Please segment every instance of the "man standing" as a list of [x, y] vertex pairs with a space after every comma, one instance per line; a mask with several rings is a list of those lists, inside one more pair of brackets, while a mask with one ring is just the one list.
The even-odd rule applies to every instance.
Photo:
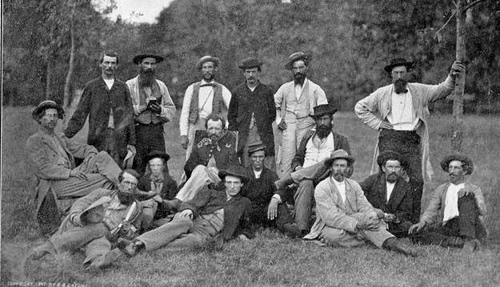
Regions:
[[135, 145], [136, 141], [133, 117], [133, 109], [129, 91], [127, 85], [115, 77], [115, 72], [119, 63], [117, 54], [112, 52], [104, 52], [100, 58], [101, 76], [87, 83], [84, 89], [79, 103], [75, 112], [69, 121], [64, 133], [68, 138], [72, 138], [83, 126], [88, 116], [89, 120], [89, 127], [87, 143], [94, 146], [99, 151], [106, 151], [115, 161], [118, 165], [123, 167], [123, 163], [128, 151], [133, 154], [135, 153]]
[[363, 181], [360, 185], [367, 199], [376, 210], [379, 215], [388, 225], [388, 231], [398, 237], [403, 237], [408, 235], [408, 230], [413, 223], [414, 216], [412, 191], [410, 184], [405, 181], [401, 176], [403, 169], [407, 167], [407, 162], [400, 154], [392, 151], [384, 151], [378, 156], [377, 161], [380, 168], [380, 172], [372, 175]]
[[191, 84], [185, 92], [182, 109], [179, 123], [180, 127], [181, 145], [186, 151], [186, 160], [189, 159], [194, 144], [195, 130], [203, 130], [208, 115], [213, 114], [223, 118], [227, 118], [228, 109], [231, 99], [231, 94], [225, 86], [215, 81], [216, 74], [219, 68], [220, 62], [219, 58], [207, 55], [199, 59], [196, 65], [196, 69], [200, 71], [202, 75], [202, 81]]
[[465, 66], [458, 62], [454, 62], [446, 80], [438, 85], [429, 85], [417, 83], [408, 83], [409, 76], [408, 72], [415, 64], [402, 58], [393, 59], [384, 69], [392, 78], [392, 84], [380, 88], [356, 104], [355, 113], [368, 126], [379, 131], [378, 141], [373, 160], [372, 173], [377, 173], [375, 161], [377, 154], [387, 150], [392, 150], [398, 152], [408, 160], [409, 164], [408, 174], [415, 190], [414, 197], [420, 207], [424, 181], [430, 181], [433, 171], [430, 163], [429, 154], [428, 118], [429, 116], [428, 103], [443, 99], [453, 91], [456, 77], [465, 71]]
[[[40, 217], [41, 213], [46, 212], [42, 206], [47, 195], [51, 192], [58, 203], [59, 211], [66, 211], [77, 198], [84, 196], [98, 188], [111, 188], [118, 183], [118, 175], [121, 171], [119, 167], [111, 157], [105, 151], [99, 152], [92, 146], [78, 142], [63, 135], [57, 135], [54, 130], [58, 120], [64, 118], [64, 110], [56, 103], [50, 100], [41, 102], [33, 111], [32, 116], [40, 126], [40, 130], [28, 139], [26, 148], [36, 176], [40, 179], [37, 189], [37, 209], [36, 213], [39, 220], [44, 225], [44, 217], [54, 216], [50, 214]], [[83, 163], [76, 167], [75, 158], [83, 159]], [[43, 225], [42, 232], [50, 232], [50, 230], [45, 230]]]
[[[295, 208], [295, 220], [304, 235], [309, 232], [310, 223], [309, 221], [313, 205], [314, 189], [314, 184], [325, 178], [329, 175], [328, 167], [324, 165], [324, 161], [328, 159], [333, 151], [342, 149], [350, 153], [350, 147], [347, 138], [333, 131], [333, 114], [338, 110], [329, 104], [314, 106], [314, 113], [310, 116], [315, 120], [316, 124], [315, 129], [311, 130], [303, 137], [298, 150], [292, 162], [292, 173], [283, 176], [276, 184], [279, 191], [273, 196], [273, 200], [269, 206], [273, 206], [278, 203], [282, 202], [282, 198], [286, 196], [288, 191], [285, 187], [290, 184], [297, 183], [299, 186], [294, 194]], [[352, 174], [352, 166], [349, 165], [348, 177]]]
[[133, 63], [139, 66], [139, 75], [132, 79], [126, 82], [130, 90], [135, 117], [135, 125], [137, 153], [134, 168], [143, 174], [147, 163], [145, 160], [146, 155], [154, 150], [166, 151], [164, 133], [164, 123], [171, 121], [175, 116], [176, 108], [170, 96], [166, 85], [155, 77], [156, 65], [162, 62], [164, 58], [157, 55], [145, 53], [138, 55], [133, 58]]
[[480, 240], [486, 239], [487, 231], [483, 223], [483, 217], [486, 213], [486, 207], [483, 194], [479, 187], [465, 181], [465, 176], [470, 175], [473, 171], [473, 164], [471, 159], [464, 155], [456, 154], [445, 157], [441, 162], [442, 169], [449, 174], [449, 182], [441, 185], [436, 188], [427, 208], [418, 223], [410, 227], [409, 232], [413, 236], [414, 241], [423, 244], [430, 244], [439, 245], [445, 247], [452, 247], [463, 248], [469, 251], [476, 251], [480, 246]]
[[118, 190], [97, 189], [76, 201], [71, 208], [70, 212], [61, 225], [57, 233], [52, 236], [46, 243], [34, 249], [30, 257], [33, 261], [40, 259], [45, 255], [78, 250], [84, 247], [86, 257], [83, 264], [92, 269], [107, 267], [124, 254], [119, 250], [113, 247], [120, 237], [131, 241], [136, 235], [141, 223], [142, 215], [142, 208], [140, 204], [135, 198], [135, 194], [139, 175], [135, 170], [124, 170], [119, 176]]
[[405, 244], [387, 231], [385, 222], [381, 221], [379, 217], [364, 195], [362, 190], [358, 183], [345, 177], [348, 165], [354, 163], [354, 158], [348, 155], [347, 151], [341, 150], [337, 150], [332, 153], [330, 158], [324, 164], [330, 166], [332, 170], [331, 176], [318, 184], [314, 193], [317, 209], [317, 217], [310, 234], [306, 235], [304, 239], [314, 239], [318, 238], [323, 242], [330, 246], [351, 247], [362, 245], [367, 241], [371, 242], [377, 247], [395, 251], [412, 256], [416, 256], [416, 251], [411, 247]]
[[219, 172], [219, 177], [224, 181], [224, 185], [214, 189], [206, 187], [191, 200], [180, 204], [178, 208], [179, 212], [175, 215], [172, 221], [161, 226], [138, 237], [124, 249], [131, 257], [142, 250], [151, 251], [164, 247], [172, 250], [187, 249], [201, 246], [211, 240], [218, 238], [222, 240], [229, 240], [235, 237], [246, 239], [253, 236], [249, 224], [248, 212], [251, 204], [249, 199], [241, 196], [240, 190], [248, 180], [244, 167], [238, 166], [233, 166]]
[[272, 124], [276, 117], [273, 94], [270, 88], [259, 81], [259, 75], [261, 71], [262, 62], [255, 58], [247, 58], [238, 66], [242, 70], [245, 78], [245, 82], [237, 87], [233, 92], [228, 114], [229, 130], [238, 131], [239, 138], [238, 143], [238, 154], [244, 167], [250, 165], [250, 161], [248, 155], [248, 146], [257, 142], [263, 142], [266, 147], [266, 155], [264, 165], [271, 170], [276, 170], [274, 142], [274, 138]]
[[276, 121], [278, 125], [278, 129], [282, 131], [280, 151], [278, 162], [278, 174], [281, 178], [291, 172], [291, 164], [297, 150], [297, 146], [301, 141], [303, 137], [315, 124], [314, 120], [308, 116], [313, 113], [314, 106], [328, 103], [325, 93], [319, 86], [307, 78], [307, 74], [311, 60], [311, 56], [301, 52], [296, 52], [290, 56], [285, 66], [286, 70], [292, 70], [294, 78], [294, 80], [283, 84], [274, 95], [274, 99], [277, 112]]
[[250, 166], [246, 168], [249, 179], [249, 181], [242, 189], [241, 194], [249, 199], [252, 203], [250, 214], [250, 219], [252, 223], [267, 226], [277, 227], [281, 231], [293, 237], [297, 237], [301, 235], [300, 231], [297, 226], [293, 221], [292, 215], [285, 203], [281, 203], [274, 205], [270, 205], [271, 199], [276, 192], [276, 188], [274, 183], [278, 178], [277, 174], [273, 171], [265, 167], [264, 163], [265, 161], [267, 148], [262, 142], [258, 142], [248, 147], [248, 151], [250, 160]]

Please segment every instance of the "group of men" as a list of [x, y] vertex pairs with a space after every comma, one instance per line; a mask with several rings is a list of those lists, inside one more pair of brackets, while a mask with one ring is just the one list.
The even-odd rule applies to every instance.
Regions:
[[[263, 63], [255, 58], [245, 59], [239, 64], [246, 81], [231, 91], [215, 80], [221, 60], [211, 56], [203, 56], [196, 65], [203, 78], [187, 88], [180, 118], [181, 146], [186, 149], [185, 178], [179, 187], [166, 166], [170, 156], [166, 153], [164, 124], [172, 120], [176, 109], [165, 84], [155, 77], [156, 65], [165, 59], [149, 52], [135, 56], [132, 61], [139, 66], [139, 75], [123, 84], [114, 76], [119, 61], [116, 53], [104, 53], [100, 60], [101, 76], [86, 85], [79, 104], [62, 135], [55, 134], [56, 122], [64, 116], [64, 110], [53, 101], [42, 101], [33, 112], [33, 118], [40, 124], [40, 131], [28, 139], [27, 149], [39, 180], [37, 213], [42, 224], [51, 199], [65, 216], [57, 231], [47, 242], [33, 250], [30, 258], [35, 259], [66, 250], [84, 249], [86, 256], [84, 263], [90, 268], [101, 268], [109, 265], [125, 254], [130, 256], [159, 248], [181, 249], [213, 243], [217, 245], [235, 237], [245, 240], [252, 239], [256, 225], [275, 227], [289, 237], [315, 241], [321, 245], [353, 247], [369, 242], [378, 247], [416, 257], [414, 246], [400, 238], [409, 237], [415, 242], [476, 250], [487, 234], [481, 217], [487, 212], [480, 187], [465, 182], [465, 176], [473, 172], [472, 160], [463, 155], [450, 155], [441, 162], [442, 169], [450, 174], [450, 182], [438, 187], [422, 216], [420, 211], [423, 183], [430, 178], [428, 131], [428, 103], [445, 97], [451, 93], [456, 77], [464, 72], [464, 66], [455, 61], [446, 80], [437, 86], [408, 82], [408, 73], [414, 64], [403, 59], [395, 59], [385, 67], [393, 82], [356, 103], [355, 112], [366, 125], [380, 132], [374, 158], [378, 170], [361, 183], [351, 180], [355, 161], [347, 138], [333, 130], [333, 116], [338, 109], [327, 101], [325, 92], [307, 77], [312, 56], [299, 51], [289, 57], [285, 67], [293, 72], [293, 80], [284, 84], [273, 94], [272, 89], [260, 82], [259, 77]], [[89, 122], [88, 145], [71, 139], [82, 127], [88, 116]], [[275, 153], [275, 136], [282, 140]], [[77, 167], [75, 157], [82, 161]], [[277, 133], [272, 131], [276, 121]]]

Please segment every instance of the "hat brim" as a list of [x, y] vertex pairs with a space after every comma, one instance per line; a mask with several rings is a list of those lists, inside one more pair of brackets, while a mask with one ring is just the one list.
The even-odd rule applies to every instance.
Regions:
[[335, 114], [338, 110], [337, 108], [334, 108], [327, 110], [317, 114], [308, 115], [311, 117], [315, 119], [316, 119], [324, 115], [328, 115], [327, 114], [331, 115]]
[[215, 66], [219, 66], [220, 64], [220, 59], [216, 57], [209, 57], [204, 59], [203, 59], [198, 62], [196, 66], [197, 69], [200, 70], [201, 70], [203, 64], [207, 62], [214, 62]]
[[133, 63], [138, 64], [140, 64], [141, 61], [146, 58], [154, 58], [156, 59], [156, 63], [160, 63], [160, 62], [164, 61], [164, 57], [158, 55], [150, 54], [139, 54], [141, 55], [136, 55], [133, 59]]
[[82, 215], [87, 213], [93, 209], [100, 206], [110, 202], [111, 201], [111, 197], [107, 196], [103, 196], [94, 202], [82, 212]]
[[385, 66], [384, 69], [386, 72], [391, 73], [393, 68], [399, 66], [405, 66], [408, 70], [413, 68], [415, 64], [414, 62], [408, 62], [408, 61], [406, 62], [396, 63]]
[[164, 153], [157, 153], [159, 154], [155, 154], [147, 155], [145, 158], [148, 163], [151, 159], [156, 158], [160, 158], [164, 159], [165, 163], [166, 162], [170, 159], [170, 156], [168, 154]]
[[65, 114], [64, 110], [62, 107], [57, 104], [48, 103], [46, 104], [37, 106], [33, 111], [32, 114], [33, 119], [37, 120], [40, 118], [40, 114], [47, 109], [56, 109], [58, 113], [58, 117], [59, 119], [63, 119]]
[[454, 160], [462, 162], [465, 164], [464, 170], [466, 175], [468, 175], [472, 174], [473, 170], [474, 169], [472, 160], [466, 156], [458, 154], [459, 155], [451, 155], [447, 156], [442, 160], [440, 164], [443, 171], [448, 172], [449, 167], [449, 163]]
[[312, 58], [310, 55], [305, 54], [301, 54], [294, 57], [289, 58], [285, 64], [285, 69], [290, 70], [292, 70], [293, 66], [293, 63], [300, 60], [303, 60], [307, 66], [311, 62]]
[[232, 176], [237, 177], [241, 179], [242, 183], [246, 183], [250, 180], [248, 176], [244, 174], [237, 173], [224, 170], [222, 170], [218, 172], [219, 178], [223, 179], [227, 176]]
[[243, 65], [243, 64], [238, 66], [239, 68], [243, 70], [253, 68], [261, 68], [261, 67], [263, 64], [263, 62], [258, 62], [253, 64], [247, 65]]
[[380, 166], [384, 166], [387, 160], [397, 160], [405, 170], [409, 168], [409, 164], [406, 158], [400, 154], [394, 151], [386, 151], [381, 153], [380, 153], [378, 157], [377, 158], [377, 164]]
[[340, 159], [344, 159], [348, 161], [349, 164], [353, 164], [355, 161], [355, 159], [351, 156], [346, 156], [344, 157], [340, 157], [330, 158], [326, 160], [325, 159], [324, 165], [328, 167], [330, 167], [334, 160]]

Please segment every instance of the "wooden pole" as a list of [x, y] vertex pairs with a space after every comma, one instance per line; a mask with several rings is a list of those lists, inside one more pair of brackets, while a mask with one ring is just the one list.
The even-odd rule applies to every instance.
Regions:
[[[461, 152], [462, 148], [463, 128], [463, 100], [465, 84], [465, 72], [456, 78], [455, 83], [453, 110], [453, 119], [452, 130], [451, 147], [453, 152]], [[464, 4], [465, 0], [457, 0], [456, 11], [456, 31], [457, 35], [456, 46], [456, 61], [463, 63], [465, 62], [466, 49], [465, 42], [465, 35], [466, 33]]]

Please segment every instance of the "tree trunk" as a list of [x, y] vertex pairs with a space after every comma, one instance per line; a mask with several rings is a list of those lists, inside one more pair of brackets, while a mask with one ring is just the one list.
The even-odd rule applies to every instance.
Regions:
[[51, 98], [52, 92], [51, 82], [52, 80], [52, 59], [49, 55], [49, 57], [47, 57], [46, 74], [45, 79], [45, 100], [49, 100]]
[[73, 96], [71, 92], [71, 83], [72, 75], [74, 71], [74, 67], [75, 49], [76, 49], [75, 45], [75, 41], [74, 20], [75, 6], [73, 2], [73, 6], [71, 11], [70, 24], [70, 32], [71, 42], [70, 53], [69, 66], [67, 74], [65, 81], [64, 92], [64, 105], [63, 105], [65, 109], [69, 108], [72, 102]]
[[[463, 100], [465, 84], [465, 72], [456, 78], [455, 83], [453, 110], [453, 118], [452, 133], [451, 146], [453, 152], [461, 152], [462, 148], [463, 128]], [[465, 0], [457, 0], [456, 27], [457, 38], [456, 43], [456, 61], [464, 63], [466, 54], [465, 39], [466, 30], [465, 19], [466, 14], [463, 10], [465, 6]]]

